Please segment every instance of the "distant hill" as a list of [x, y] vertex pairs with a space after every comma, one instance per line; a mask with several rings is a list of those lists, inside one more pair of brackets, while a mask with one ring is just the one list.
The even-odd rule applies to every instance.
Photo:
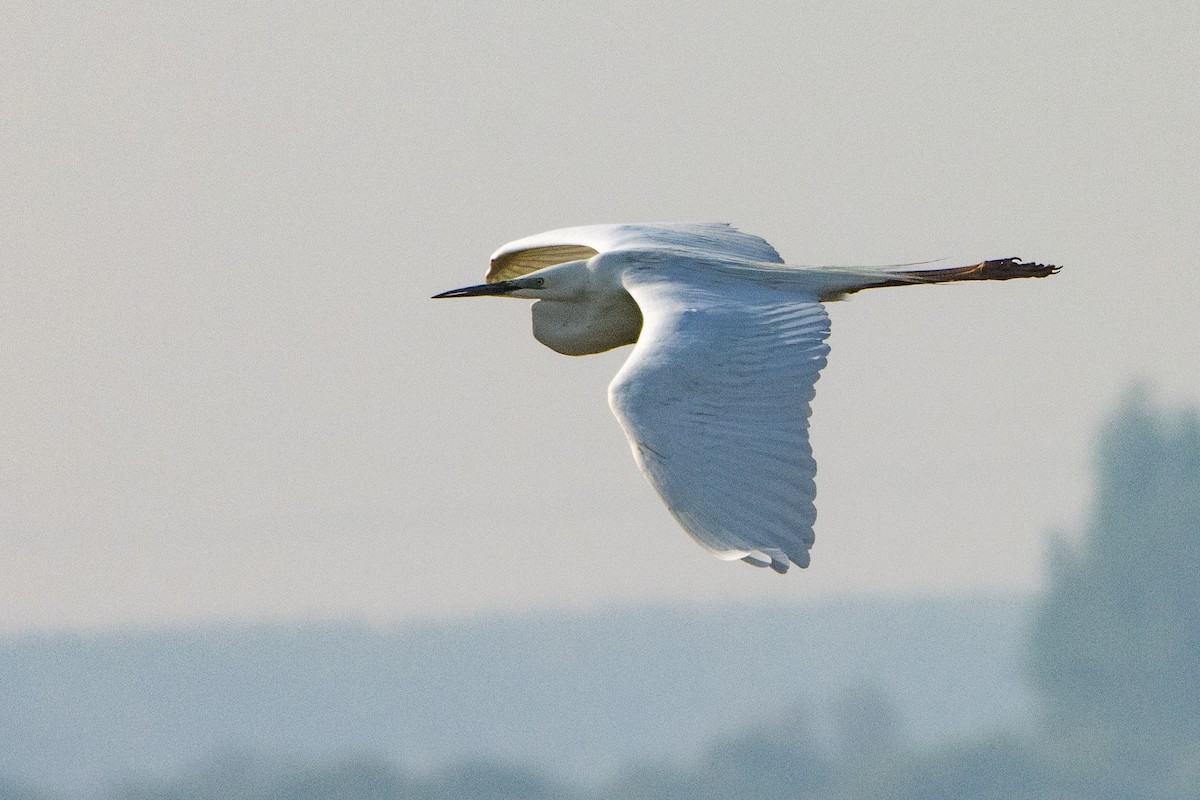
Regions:
[[97, 635], [29, 635], [0, 639], [0, 775], [56, 790], [82, 790], [115, 779], [171, 772], [224, 751], [245, 750], [323, 758], [355, 753], [381, 754], [413, 767], [478, 755], [530, 763], [570, 778], [595, 778], [635, 759], [678, 758], [694, 752], [722, 732], [805, 701], [818, 710], [846, 685], [869, 682], [889, 695], [908, 735], [919, 741], [948, 740], [983, 727], [1014, 727], [1028, 723], [1030, 703], [1020, 677], [1027, 603], [1012, 597], [947, 597], [899, 602], [850, 601], [791, 607], [639, 608], [416, 625], [384, 630], [350, 624], [205, 628]]

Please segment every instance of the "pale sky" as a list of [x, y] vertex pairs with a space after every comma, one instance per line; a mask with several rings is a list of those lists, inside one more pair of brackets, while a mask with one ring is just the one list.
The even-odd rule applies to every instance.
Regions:
[[[1076, 524], [1088, 500], [1091, 439], [1124, 390], [1140, 376], [1167, 402], [1200, 404], [1200, 147], [1200, 4], [1041, 1], [998, 4], [880, 1], [867, 3], [346, 3], [298, 10], [290, 3], [17, 4], [0, 27], [0, 380], [0, 632], [334, 616], [380, 621], [633, 602], [796, 601], [844, 595], [1031, 589], [1038, 585], [1047, 532]], [[811, 568], [784, 576], [711, 558], [677, 527], [635, 468], [604, 391], [628, 351], [571, 360], [532, 340], [526, 303], [494, 300], [430, 302], [431, 293], [481, 281], [488, 254], [505, 241], [568, 224], [659, 220], [725, 220], [766, 238], [795, 264], [872, 264], [943, 258], [951, 265], [1013, 255], [1064, 265], [1052, 280], [872, 291], [832, 307], [832, 354], [817, 390], [811, 434], [819, 465], [817, 541]]]

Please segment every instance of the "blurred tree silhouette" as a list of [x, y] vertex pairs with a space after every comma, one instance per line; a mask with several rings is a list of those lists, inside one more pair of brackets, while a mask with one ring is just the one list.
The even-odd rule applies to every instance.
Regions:
[[890, 757], [873, 761], [870, 768], [844, 772], [835, 790], [827, 796], [831, 800], [989, 800], [1062, 800], [1064, 795], [1047, 792], [1047, 775], [1034, 747], [1022, 738], [1009, 735], [998, 735], [964, 742], [948, 747], [926, 750], [912, 749], [894, 752]]
[[732, 733], [716, 741], [702, 753], [695, 763], [680, 767], [666, 764], [643, 765], [629, 772], [602, 797], [626, 800], [726, 800], [730, 798], [823, 798], [832, 776], [832, 761], [812, 735], [806, 703], [797, 703], [770, 719]]
[[[1194, 411], [1167, 413], [1152, 408], [1143, 389], [1133, 391], [1100, 438], [1096, 466], [1096, 495], [1080, 542], [1072, 544], [1060, 536], [1052, 543], [1047, 592], [1032, 624], [1030, 676], [1045, 699], [1045, 731], [1068, 756], [1062, 767], [1075, 785], [1103, 785], [1106, 797], [1146, 797], [1149, 788], [1193, 761], [1200, 735], [1200, 422]], [[1194, 798], [1200, 790], [1193, 786], [1185, 796]]]
[[36, 790], [22, 785], [4, 778], [0, 778], [0, 800], [52, 800], [51, 795]]
[[473, 760], [456, 766], [442, 773], [429, 790], [418, 796], [432, 800], [456, 798], [469, 798], [473, 800], [560, 800], [568, 796], [567, 791], [533, 769], [503, 764], [485, 760]]
[[900, 715], [886, 690], [877, 682], [866, 678], [861, 678], [846, 685], [834, 696], [830, 711], [831, 721], [841, 761], [853, 763], [877, 761], [891, 756], [903, 746]]

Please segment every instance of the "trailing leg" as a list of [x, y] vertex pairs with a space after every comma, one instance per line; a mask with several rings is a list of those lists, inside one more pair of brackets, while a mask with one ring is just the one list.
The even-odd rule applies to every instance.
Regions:
[[843, 294], [849, 294], [863, 289], [920, 284], [925, 284], [979, 280], [1007, 280], [1017, 278], [1045, 277], [1057, 273], [1060, 267], [1031, 262], [1022, 262], [1016, 257], [986, 261], [970, 266], [943, 269], [901, 271], [895, 273], [896, 278], [884, 280], [844, 291]]

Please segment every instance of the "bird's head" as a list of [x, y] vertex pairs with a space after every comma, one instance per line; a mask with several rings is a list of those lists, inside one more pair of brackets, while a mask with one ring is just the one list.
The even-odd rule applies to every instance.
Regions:
[[435, 295], [433, 299], [483, 296], [500, 296], [530, 299], [563, 300], [573, 299], [586, 288], [588, 277], [586, 261], [575, 261], [544, 268], [517, 278], [496, 281], [452, 290]]
[[485, 296], [498, 296], [528, 298], [539, 298], [546, 285], [546, 277], [534, 275], [510, 280], [498, 281], [451, 290], [434, 295], [433, 299]]

